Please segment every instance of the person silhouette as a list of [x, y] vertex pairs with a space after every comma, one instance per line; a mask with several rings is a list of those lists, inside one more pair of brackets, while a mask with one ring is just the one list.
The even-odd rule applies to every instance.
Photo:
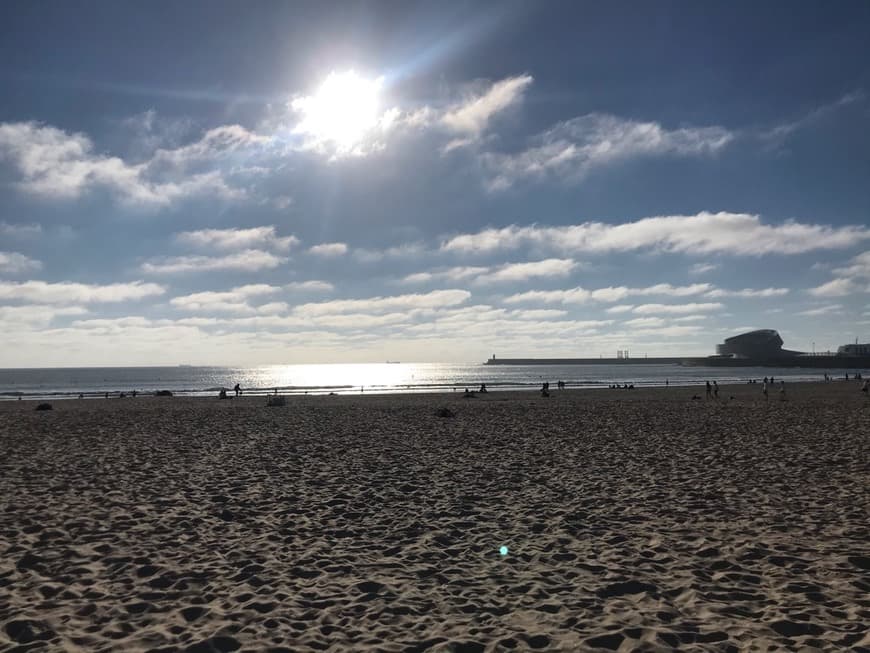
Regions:
[[242, 391], [239, 384], [237, 382], [234, 387], [235, 396], [237, 397], [241, 395]]

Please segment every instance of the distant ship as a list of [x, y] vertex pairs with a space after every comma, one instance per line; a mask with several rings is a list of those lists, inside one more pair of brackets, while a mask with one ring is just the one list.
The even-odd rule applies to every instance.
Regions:
[[855, 343], [840, 346], [836, 353], [809, 353], [782, 349], [783, 341], [777, 331], [772, 329], [762, 329], [738, 335], [727, 339], [716, 348], [716, 355], [704, 357], [655, 357], [629, 358], [626, 354], [615, 358], [533, 358], [497, 359], [495, 355], [484, 364], [489, 365], [629, 365], [648, 364], [723, 367], [803, 367], [821, 369], [870, 369], [870, 344]]

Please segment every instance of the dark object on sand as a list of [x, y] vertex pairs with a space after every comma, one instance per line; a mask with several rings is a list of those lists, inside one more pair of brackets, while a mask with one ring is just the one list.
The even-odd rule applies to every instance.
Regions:
[[41, 403], [36, 406], [35, 410], [40, 411], [52, 410], [52, 405], [49, 403]]
[[219, 396], [218, 398], [222, 400], [228, 398], [226, 390], [227, 389], [221, 388], [219, 392]]
[[695, 400], [701, 400], [701, 397], [698, 395], [693, 395], [691, 399], [694, 401]]
[[455, 413], [448, 408], [442, 407], [437, 410], [436, 413], [437, 416], [443, 418], [450, 418], [455, 417]]
[[172, 391], [166, 390], [155, 391], [155, 396], [162, 397], [172, 397], [173, 395]]

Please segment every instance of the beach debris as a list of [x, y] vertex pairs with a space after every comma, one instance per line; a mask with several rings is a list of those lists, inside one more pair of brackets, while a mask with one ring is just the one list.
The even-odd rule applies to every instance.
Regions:
[[155, 392], [155, 396], [162, 397], [172, 397], [173, 395], [172, 391], [166, 390], [160, 390]]
[[507, 556], [509, 552], [509, 550], [508, 546], [504, 545], [502, 545], [499, 550], [499, 554], [502, 556]]
[[450, 409], [445, 407], [440, 407], [436, 412], [436, 416], [443, 418], [450, 418], [455, 417], [455, 413]]
[[273, 396], [268, 397], [266, 406], [269, 407], [286, 406], [286, 398], [283, 396]]
[[49, 403], [41, 403], [36, 406], [35, 410], [40, 411], [52, 410], [52, 405]]

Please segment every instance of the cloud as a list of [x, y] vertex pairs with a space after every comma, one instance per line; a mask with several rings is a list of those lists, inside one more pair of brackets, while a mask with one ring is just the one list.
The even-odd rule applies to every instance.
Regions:
[[334, 290], [333, 284], [320, 280], [307, 280], [309, 281], [297, 282], [292, 282], [285, 285], [285, 288], [292, 291], [311, 292], [330, 292]]
[[588, 114], [561, 123], [533, 139], [536, 144], [525, 150], [515, 153], [486, 153], [482, 159], [484, 166], [493, 174], [488, 186], [492, 190], [505, 190], [519, 180], [529, 178], [540, 179], [552, 176], [562, 179], [579, 179], [594, 168], [640, 157], [671, 155], [676, 156], [701, 156], [714, 154], [726, 146], [733, 138], [733, 134], [723, 127], [681, 128], [670, 130], [654, 122], [639, 122], [604, 114]]
[[139, 281], [101, 285], [97, 285], [68, 282], [49, 283], [42, 281], [27, 281], [23, 282], [0, 282], [0, 300], [17, 300], [38, 303], [53, 304], [88, 303], [109, 303], [140, 299], [165, 293], [165, 288], [161, 285]]
[[843, 306], [839, 304], [834, 304], [806, 310], [796, 314], [806, 316], [816, 316], [842, 312]]
[[715, 289], [705, 294], [706, 297], [715, 298], [731, 297], [748, 298], [763, 298], [780, 297], [787, 294], [791, 291], [786, 288], [747, 289], [736, 290], [720, 289]]
[[643, 288], [632, 288], [623, 286], [615, 287], [608, 287], [592, 290], [580, 287], [564, 290], [542, 291], [530, 291], [509, 296], [503, 301], [510, 304], [531, 301], [538, 301], [548, 303], [579, 304], [590, 302], [615, 302], [631, 296], [640, 296], [659, 295], [681, 297], [696, 295], [710, 291], [713, 286], [705, 283], [686, 286], [673, 286], [669, 284], [658, 284]]
[[61, 307], [41, 304], [36, 305], [0, 306], [0, 322], [5, 330], [14, 330], [23, 325], [32, 328], [46, 326], [59, 316], [83, 315], [88, 312], [86, 308], [78, 306]]
[[701, 263], [691, 265], [689, 269], [689, 274], [694, 275], [700, 275], [705, 274], [717, 269], [721, 266], [719, 264]]
[[39, 235], [43, 232], [41, 225], [35, 223], [27, 224], [12, 224], [4, 221], [0, 221], [0, 235], [13, 238], [25, 238], [34, 237]]
[[[82, 133], [71, 133], [34, 122], [11, 123], [0, 123], [0, 160], [9, 160], [20, 175], [19, 188], [31, 194], [52, 199], [75, 199], [92, 190], [101, 189], [108, 191], [121, 201], [133, 205], [164, 207], [182, 198], [206, 194], [224, 199], [237, 199], [244, 196], [244, 191], [229, 186], [219, 170], [207, 170], [179, 175], [169, 175], [163, 170], [155, 170], [164, 159], [178, 165], [187, 156], [182, 153], [189, 149], [205, 151], [205, 147], [188, 146], [177, 151], [174, 157], [167, 151], [160, 151], [154, 161], [131, 165], [119, 157], [95, 154], [92, 141]], [[210, 141], [209, 131], [203, 141]]]
[[328, 257], [332, 257], [341, 256], [347, 253], [348, 247], [345, 243], [337, 242], [331, 243], [324, 243], [312, 246], [308, 251], [310, 253], [317, 256]]
[[514, 225], [498, 229], [490, 228], [476, 233], [456, 235], [441, 244], [441, 251], [471, 254], [478, 254], [529, 246], [565, 253], [604, 253], [648, 249], [697, 255], [719, 253], [756, 256], [768, 254], [796, 254], [823, 249], [845, 249], [870, 238], [870, 228], [863, 226], [849, 226], [837, 227], [788, 221], [778, 225], [763, 224], [758, 215], [702, 212], [695, 215], [657, 216], [619, 224], [588, 222], [577, 225], [553, 227], [533, 225], [525, 227]]
[[0, 251], [0, 273], [13, 274], [18, 274], [41, 269], [42, 263], [39, 261], [18, 253]]
[[178, 242], [196, 247], [208, 247], [222, 250], [247, 249], [257, 247], [268, 247], [285, 251], [299, 243], [299, 239], [292, 235], [284, 237], [277, 237], [276, 227], [271, 225], [250, 228], [207, 229], [177, 233], [175, 237]]
[[383, 250], [359, 249], [355, 249], [352, 254], [354, 258], [363, 263], [372, 263], [392, 258], [409, 258], [416, 257], [425, 252], [425, 248], [423, 244], [419, 243], [408, 243], [397, 246], [393, 246]]
[[793, 121], [781, 124], [762, 133], [760, 138], [774, 145], [779, 144], [796, 132], [818, 122], [832, 113], [848, 105], [861, 101], [865, 98], [865, 94], [860, 90], [843, 95], [835, 101], [819, 106]]
[[503, 265], [489, 273], [478, 277], [477, 281], [481, 283], [512, 282], [525, 281], [532, 278], [543, 277], [564, 277], [577, 267], [577, 263], [570, 259], [549, 259], [541, 261], [521, 263], [511, 263]]
[[687, 303], [685, 304], [645, 304], [634, 307], [633, 312], [637, 314], [651, 315], [664, 314], [678, 314], [704, 312], [716, 311], [725, 307], [720, 303]]
[[172, 298], [169, 303], [175, 308], [192, 312], [225, 312], [245, 314], [257, 312], [247, 301], [253, 297], [279, 292], [280, 287], [263, 284], [250, 284], [237, 287], [227, 291], [206, 291]]
[[839, 278], [813, 288], [807, 290], [808, 293], [817, 297], [839, 297], [848, 295], [861, 290], [858, 284], [850, 278]]
[[236, 253], [221, 257], [212, 257], [195, 255], [191, 256], [168, 257], [143, 263], [141, 267], [142, 271], [148, 274], [174, 274], [190, 272], [199, 272], [219, 270], [238, 270], [251, 272], [266, 269], [272, 269], [288, 261], [287, 257], [281, 257], [262, 250], [247, 249]]
[[531, 85], [533, 78], [529, 75], [521, 75], [504, 79], [494, 83], [484, 94], [468, 98], [461, 103], [449, 108], [443, 115], [440, 121], [448, 130], [468, 135], [470, 138], [453, 140], [451, 149], [470, 143], [486, 129], [490, 120], [495, 114], [500, 112], [522, 99], [523, 93]]
[[358, 299], [335, 300], [327, 302], [304, 304], [298, 307], [295, 312], [300, 315], [313, 316], [352, 312], [371, 313], [389, 310], [404, 310], [445, 307], [458, 305], [466, 301], [472, 295], [468, 291], [456, 289], [438, 290], [423, 294], [410, 294], [395, 296]]
[[847, 277], [855, 277], [859, 278], [870, 279], [870, 251], [866, 251], [851, 259], [848, 266], [834, 269], [834, 273]]
[[629, 312], [634, 309], [634, 305], [618, 305], [605, 309], [605, 312], [609, 314], [619, 314]]

